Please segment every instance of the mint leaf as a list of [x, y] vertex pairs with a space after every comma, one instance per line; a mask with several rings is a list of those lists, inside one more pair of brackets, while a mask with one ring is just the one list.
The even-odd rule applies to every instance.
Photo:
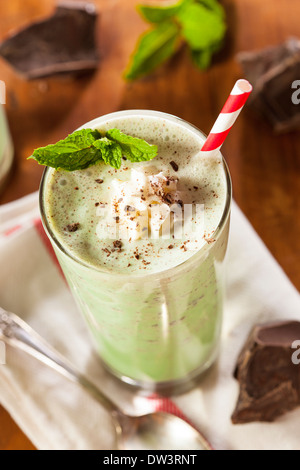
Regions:
[[223, 7], [219, 2], [218, 0], [196, 0], [196, 2], [201, 4], [213, 11], [223, 18], [225, 18], [225, 12]]
[[113, 167], [117, 169], [121, 168], [122, 158], [122, 150], [121, 146], [117, 143], [110, 140], [106, 137], [95, 141], [93, 145], [101, 151], [103, 161]]
[[191, 0], [181, 0], [173, 5], [165, 6], [156, 6], [140, 5], [137, 7], [139, 11], [146, 21], [153, 23], [160, 23], [164, 21], [169, 19], [175, 15], [187, 4], [191, 2]]
[[[194, 3], [189, 5], [178, 13], [178, 19], [182, 27], [181, 32], [183, 36], [192, 50], [202, 50], [207, 48], [223, 39], [226, 29], [226, 25], [222, 16], [217, 12], [207, 8], [203, 4]], [[210, 2], [208, 3], [212, 4], [214, 3]]]
[[163, 22], [153, 29], [145, 33], [140, 39], [125, 76], [129, 80], [133, 80], [149, 73], [164, 62], [170, 57], [171, 57], [176, 50], [177, 40], [179, 33], [179, 28], [174, 22]]
[[186, 42], [191, 51], [193, 60], [196, 65], [201, 68], [207, 68], [210, 64], [213, 53], [221, 47], [226, 31], [225, 10], [218, 0], [178, 0], [167, 6], [158, 6], [138, 5], [138, 11], [145, 20], [156, 26], [153, 29], [142, 35], [131, 58], [130, 63], [125, 74], [125, 78], [129, 80], [134, 80], [148, 74], [172, 56], [177, 50], [181, 41]]
[[73, 133], [63, 140], [61, 140], [55, 144], [51, 144], [47, 146], [35, 150], [30, 158], [36, 160], [39, 164], [49, 166], [58, 169], [62, 169], [68, 171], [73, 171], [79, 169], [83, 169], [95, 164], [102, 160], [102, 156], [98, 149], [93, 146], [94, 142], [102, 136], [97, 130], [85, 129]]
[[212, 59], [213, 54], [218, 51], [221, 47], [222, 45], [222, 41], [220, 41], [213, 44], [209, 47], [205, 49], [195, 50], [191, 50], [192, 59], [196, 66], [201, 69], [206, 69], [210, 66]]
[[205, 49], [203, 50], [192, 50], [191, 52], [193, 61], [197, 67], [204, 70], [208, 68], [211, 62], [212, 57], [212, 53], [209, 49]]
[[149, 161], [157, 155], [157, 146], [149, 144], [144, 140], [129, 136], [116, 129], [110, 129], [103, 138], [98, 130], [86, 129], [82, 129], [71, 134], [64, 139], [55, 144], [51, 144], [47, 146], [35, 150], [29, 158], [36, 160], [39, 164], [51, 167], [60, 170], [70, 171], [81, 170], [93, 165], [103, 162], [117, 169], [121, 168], [122, 158], [124, 154], [130, 161], [134, 162]]
[[152, 145], [141, 139], [126, 135], [117, 129], [112, 129], [106, 132], [106, 137], [109, 139], [120, 145], [123, 155], [127, 158], [132, 162], [136, 162], [147, 161], [153, 159], [157, 154], [157, 145]]

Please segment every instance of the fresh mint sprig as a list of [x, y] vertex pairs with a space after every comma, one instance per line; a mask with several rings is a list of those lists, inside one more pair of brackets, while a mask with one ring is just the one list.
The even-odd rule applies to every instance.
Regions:
[[36, 149], [29, 158], [36, 160], [39, 164], [51, 167], [59, 170], [72, 171], [85, 169], [93, 165], [103, 162], [117, 169], [121, 168], [122, 159], [122, 155], [132, 162], [147, 161], [153, 159], [157, 154], [158, 149], [156, 145], [152, 145], [141, 139], [124, 134], [118, 129], [112, 129], [106, 132], [104, 136], [97, 130], [89, 129], [84, 129], [76, 131], [57, 143]]
[[125, 79], [134, 80], [148, 74], [175, 54], [182, 43], [186, 43], [191, 54], [194, 64], [203, 70], [210, 65], [213, 54], [222, 47], [226, 31], [225, 12], [218, 0], [180, 0], [172, 5], [166, 6], [154, 6], [140, 5], [137, 9], [144, 19], [153, 26], [140, 37], [125, 74]]

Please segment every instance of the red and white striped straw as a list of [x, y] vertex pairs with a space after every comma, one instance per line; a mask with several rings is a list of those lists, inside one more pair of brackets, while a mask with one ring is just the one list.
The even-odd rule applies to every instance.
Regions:
[[222, 146], [226, 138], [252, 91], [252, 85], [246, 80], [240, 79], [235, 84], [222, 110], [209, 134], [201, 150], [206, 155], [212, 156], [216, 155]]

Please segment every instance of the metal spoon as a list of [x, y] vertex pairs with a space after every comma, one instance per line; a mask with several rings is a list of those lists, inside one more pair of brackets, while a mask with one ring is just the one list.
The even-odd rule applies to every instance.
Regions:
[[115, 428], [116, 449], [135, 450], [212, 450], [211, 446], [203, 436], [197, 430], [182, 419], [168, 413], [156, 412], [139, 416], [130, 416], [126, 414], [90, 381], [75, 369], [73, 365], [56, 351], [27, 324], [16, 315], [0, 308], [0, 340], [14, 347], [22, 350], [51, 367], [69, 379], [85, 388], [110, 414]]

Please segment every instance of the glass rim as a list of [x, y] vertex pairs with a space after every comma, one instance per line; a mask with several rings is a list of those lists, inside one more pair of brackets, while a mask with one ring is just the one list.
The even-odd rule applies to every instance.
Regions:
[[10, 131], [7, 120], [7, 118], [3, 104], [0, 103], [0, 136], [2, 133], [2, 143], [0, 143], [0, 190], [2, 190], [10, 174], [11, 168], [13, 163], [14, 155], [14, 150], [12, 141]]
[[[211, 249], [215, 244], [205, 244], [200, 249], [187, 259], [175, 266], [165, 269], [161, 272], [147, 273], [143, 273], [138, 275], [114, 272], [107, 271], [102, 268], [90, 264], [75, 256], [64, 248], [61, 242], [57, 239], [51, 228], [47, 218], [44, 203], [44, 189], [46, 185], [48, 173], [54, 169], [47, 166], [43, 173], [39, 190], [39, 205], [41, 218], [44, 229], [51, 242], [53, 242], [57, 249], [74, 262], [85, 268], [108, 277], [111, 276], [120, 278], [126, 278], [127, 282], [143, 279], [161, 279], [165, 277], [169, 277], [184, 267], [187, 267], [195, 262], [195, 258], [201, 257], [205, 253]], [[179, 121], [181, 124], [200, 135], [204, 139], [207, 137], [201, 130], [194, 125], [183, 119], [174, 115], [167, 113], [153, 110], [133, 109], [110, 113], [99, 117], [92, 120], [79, 127], [76, 131], [85, 128], [95, 128], [99, 127], [99, 120], [106, 122], [117, 117], [124, 116], [158, 116], [173, 121]], [[212, 236], [217, 240], [226, 224], [230, 213], [232, 198], [232, 185], [230, 173], [225, 158], [219, 150], [221, 157], [226, 179], [226, 200], [221, 218]]]

